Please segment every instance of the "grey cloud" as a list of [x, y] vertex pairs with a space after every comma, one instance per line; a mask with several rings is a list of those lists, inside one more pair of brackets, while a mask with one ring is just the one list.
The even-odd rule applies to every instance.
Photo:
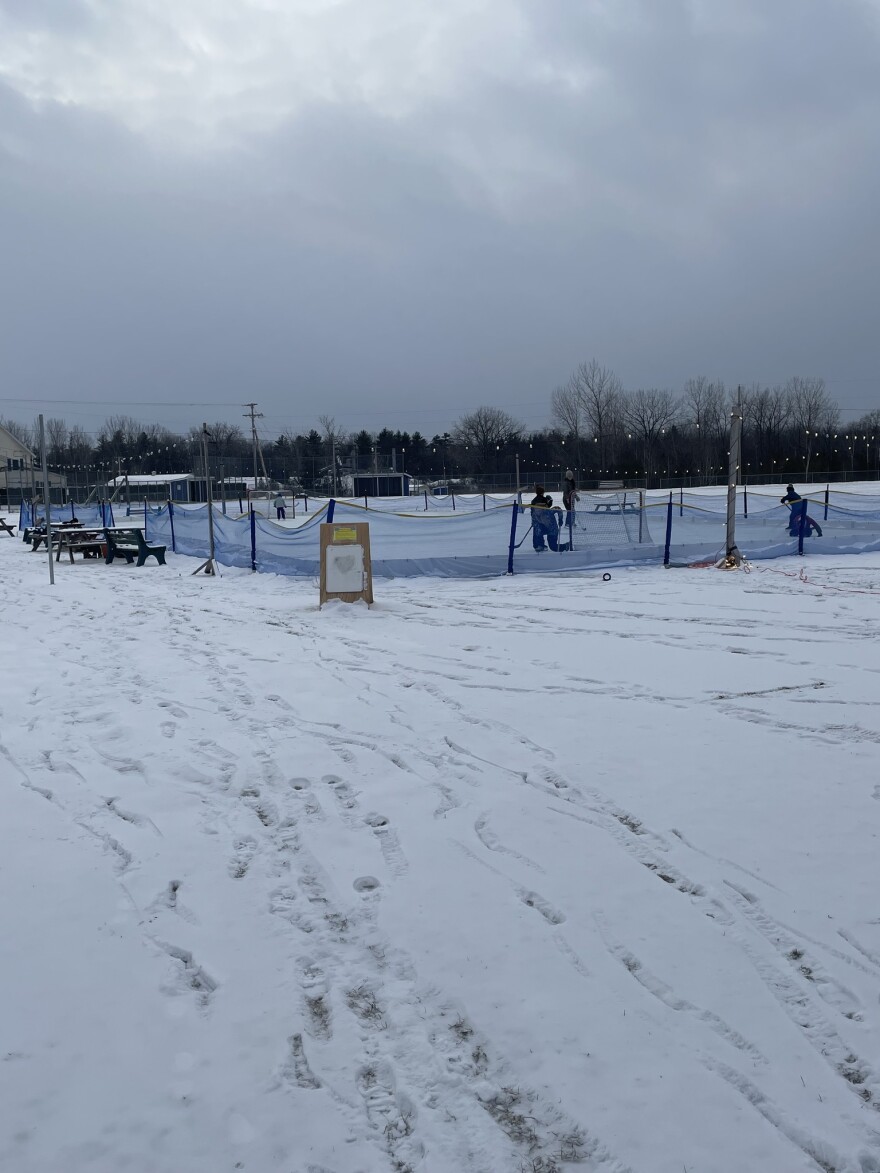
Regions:
[[580, 3], [530, 7], [534, 67], [514, 76], [476, 67], [453, 93], [432, 96], [404, 117], [384, 116], [366, 104], [310, 103], [294, 117], [219, 151], [171, 151], [81, 107], [31, 106], [7, 88], [0, 96], [0, 218], [5, 262], [0, 281], [4, 382], [32, 395], [132, 399], [260, 400], [269, 420], [307, 422], [326, 409], [352, 426], [400, 421], [432, 432], [477, 402], [496, 402], [538, 424], [551, 390], [579, 360], [595, 354], [632, 385], [677, 385], [699, 371], [743, 382], [780, 380], [797, 371], [822, 374], [843, 404], [872, 406], [880, 367], [875, 319], [880, 253], [875, 226], [880, 171], [876, 10], [866, 4], [783, 3], [709, 6], [623, 4], [601, 23]]

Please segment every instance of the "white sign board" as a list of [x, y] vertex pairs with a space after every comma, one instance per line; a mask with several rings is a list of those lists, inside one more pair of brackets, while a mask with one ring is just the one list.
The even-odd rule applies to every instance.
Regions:
[[364, 589], [364, 548], [358, 544], [346, 544], [337, 546], [328, 546], [326, 552], [326, 590], [328, 594], [361, 593]]

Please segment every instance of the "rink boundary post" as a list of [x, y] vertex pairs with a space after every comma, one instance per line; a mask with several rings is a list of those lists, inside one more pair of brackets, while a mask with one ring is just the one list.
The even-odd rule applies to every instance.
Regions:
[[508, 556], [508, 566], [507, 573], [512, 575], [514, 572], [513, 566], [517, 524], [519, 509], [518, 504], [511, 505], [512, 515], [510, 537]]

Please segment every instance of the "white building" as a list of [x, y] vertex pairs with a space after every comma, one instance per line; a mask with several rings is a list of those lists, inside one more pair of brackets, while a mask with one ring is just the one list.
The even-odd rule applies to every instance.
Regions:
[[[0, 425], [0, 503], [9, 506], [17, 506], [23, 498], [29, 499], [32, 495], [32, 487], [36, 487], [36, 496], [42, 500], [44, 478], [41, 469], [35, 467], [37, 463], [33, 452], [9, 430]], [[57, 503], [64, 495], [63, 491], [66, 486], [66, 477], [56, 473], [49, 473], [50, 488], [62, 490], [61, 494], [53, 493], [53, 500]]]

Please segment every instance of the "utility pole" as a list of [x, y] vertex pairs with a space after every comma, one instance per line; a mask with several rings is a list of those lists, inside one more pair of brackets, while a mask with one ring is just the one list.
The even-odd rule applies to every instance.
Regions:
[[211, 438], [205, 421], [203, 424], [201, 444], [205, 477], [209, 540], [209, 558], [194, 571], [193, 575], [203, 573], [213, 577], [217, 572], [215, 558], [215, 541], [213, 519], [213, 499], [208, 454], [208, 442]]
[[245, 417], [250, 419], [252, 435], [253, 461], [254, 491], [257, 489], [258, 471], [258, 439], [256, 427], [256, 419], [263, 418], [263, 414], [255, 411], [257, 404], [253, 402], [242, 405], [250, 409]]
[[743, 417], [741, 395], [741, 387], [737, 387], [737, 401], [731, 412], [731, 423], [727, 499], [726, 556], [724, 562], [727, 569], [741, 566], [742, 556], [736, 545], [735, 531], [736, 490], [740, 475], [741, 453], [741, 438]]

